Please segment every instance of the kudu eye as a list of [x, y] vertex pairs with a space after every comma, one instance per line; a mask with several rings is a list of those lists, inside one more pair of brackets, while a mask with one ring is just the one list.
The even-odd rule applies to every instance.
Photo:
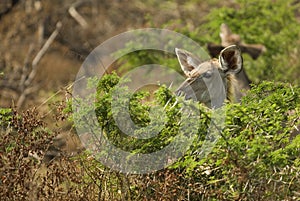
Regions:
[[205, 78], [210, 78], [212, 75], [212, 71], [208, 71], [204, 73], [201, 75]]

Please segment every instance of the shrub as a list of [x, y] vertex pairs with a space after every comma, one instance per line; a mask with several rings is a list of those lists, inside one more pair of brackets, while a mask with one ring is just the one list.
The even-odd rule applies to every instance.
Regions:
[[[299, 154], [300, 156], [299, 135], [291, 135], [295, 125], [300, 125], [299, 105], [300, 88], [292, 85], [282, 83], [266, 82], [254, 87], [243, 100], [241, 104], [226, 104], [226, 125], [220, 132], [220, 137], [209, 155], [204, 158], [200, 157], [201, 150], [207, 129], [213, 120], [211, 116], [211, 111], [197, 103], [177, 101], [165, 86], [161, 86], [155, 94], [154, 99], [144, 99], [149, 94], [142, 91], [131, 93], [126, 88], [119, 88], [130, 97], [130, 114], [134, 122], [142, 128], [154, 121], [151, 117], [164, 116], [157, 110], [149, 111], [154, 107], [160, 105], [165, 107], [166, 123], [157, 136], [146, 140], [139, 140], [125, 135], [115, 124], [111, 111], [112, 92], [116, 91], [120, 78], [115, 74], [104, 76], [102, 80], [93, 80], [91, 84], [98, 86], [98, 94], [95, 103], [99, 123], [110, 141], [120, 148], [133, 153], [151, 153], [170, 143], [178, 133], [178, 127], [184, 122], [189, 122], [191, 126], [189, 132], [196, 129], [197, 136], [187, 152], [172, 165], [162, 170], [144, 175], [127, 175], [113, 171], [98, 162], [88, 152], [84, 152], [77, 156], [71, 158], [66, 156], [47, 164], [43, 164], [38, 157], [32, 157], [32, 152], [41, 157], [55, 135], [53, 131], [49, 130], [34, 110], [19, 113], [13, 110], [1, 110], [1, 174], [1, 199], [6, 200], [29, 200], [33, 199], [46, 200], [75, 200], [79, 199], [88, 200], [142, 200], [182, 200], [186, 199], [195, 200], [289, 200], [296, 199], [299, 192], [300, 170]], [[200, 118], [189, 118], [179, 111], [184, 104], [189, 104], [199, 110]], [[152, 130], [156, 129], [157, 124], [153, 124]], [[87, 113], [90, 108], [86, 107]]]
[[214, 42], [220, 44], [219, 28], [222, 23], [227, 23], [234, 33], [239, 34], [245, 43], [252, 44], [262, 44], [266, 46], [267, 50], [257, 61], [253, 61], [248, 55], [244, 55], [246, 59], [244, 64], [246, 71], [254, 82], [258, 83], [263, 80], [278, 81], [287, 81], [295, 84], [299, 84], [300, 68], [300, 64], [297, 58], [300, 45], [299, 37], [300, 29], [299, 22], [296, 18], [295, 14], [299, 7], [299, 3], [295, 4], [293, 0], [278, 0], [274, 1], [262, 0], [249, 1], [243, 0], [238, 0], [235, 7], [225, 7], [213, 9], [211, 13], [206, 16], [206, 22], [201, 25], [192, 33], [186, 32], [184, 33], [201, 44], [206, 45], [204, 44]]
[[[294, 127], [300, 124], [299, 105], [300, 88], [289, 84], [269, 82], [264, 82], [254, 87], [243, 100], [241, 104], [226, 104], [226, 126], [220, 131], [221, 137], [211, 153], [205, 158], [199, 157], [207, 129], [211, 122], [209, 110], [196, 103], [189, 103], [199, 109], [200, 119], [196, 119], [198, 125], [190, 129], [197, 129], [198, 137], [193, 143], [188, 152], [173, 165], [157, 172], [139, 176], [128, 175], [128, 192], [134, 199], [173, 200], [180, 199], [203, 200], [272, 200], [295, 199], [299, 191], [299, 157], [300, 153], [299, 140], [299, 135], [291, 135]], [[95, 104], [99, 122], [105, 134], [115, 145], [134, 154], [141, 153], [151, 153], [170, 143], [174, 135], [178, 134], [178, 126], [184, 121], [189, 121], [193, 126], [193, 118], [186, 119], [178, 112], [182, 106], [181, 103], [169, 108], [165, 105], [170, 100], [173, 104], [175, 100], [167, 89], [163, 86], [156, 92], [155, 103], [166, 106], [164, 111], [169, 119], [157, 137], [147, 140], [139, 140], [126, 136], [116, 125], [112, 116], [111, 94], [115, 89], [117, 76], [113, 74], [104, 77], [98, 84], [98, 97]], [[142, 127], [149, 125], [149, 109], [154, 106], [152, 102], [148, 103], [144, 98], [146, 93], [140, 91], [135, 94], [129, 94], [126, 98], [131, 97], [129, 104], [131, 117], [135, 123]], [[127, 88], [119, 88], [123, 92], [128, 93]], [[119, 97], [121, 102], [125, 100]]]

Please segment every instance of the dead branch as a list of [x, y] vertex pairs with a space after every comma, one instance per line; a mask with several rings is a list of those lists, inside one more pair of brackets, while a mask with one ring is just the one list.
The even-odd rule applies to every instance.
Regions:
[[69, 13], [82, 28], [85, 29], [88, 27], [88, 24], [84, 18], [80, 15], [76, 9], [78, 7], [87, 2], [88, 1], [79, 1], [75, 3], [71, 5], [71, 6], [68, 10]]
[[[37, 87], [33, 87], [29, 88], [28, 86], [31, 84], [37, 73], [37, 65], [46, 52], [57, 36], [62, 26], [62, 24], [59, 20], [56, 25], [56, 28], [45, 43], [37, 54], [34, 58], [31, 65], [32, 67], [31, 71], [28, 76], [27, 79], [24, 80], [25, 76], [22, 78], [21, 79], [20, 85], [19, 85], [22, 90], [21, 92], [22, 92], [17, 102], [17, 107], [20, 107], [23, 103], [27, 95], [31, 93], [36, 90]], [[24, 66], [26, 66], [26, 63], [24, 63]]]
[[26, 57], [24, 61], [24, 64], [22, 69], [21, 78], [19, 83], [19, 87], [21, 91], [23, 91], [25, 86], [24, 84], [26, 80], [28, 69], [30, 65], [29, 60], [30, 56], [32, 53], [34, 49], [34, 45], [32, 44], [31, 44], [27, 53]]
[[45, 43], [41, 49], [35, 57], [32, 62], [32, 70], [24, 84], [27, 86], [31, 83], [37, 72], [37, 65], [38, 63], [46, 52], [58, 34], [61, 28], [62, 24], [59, 20], [56, 25], [56, 28]]

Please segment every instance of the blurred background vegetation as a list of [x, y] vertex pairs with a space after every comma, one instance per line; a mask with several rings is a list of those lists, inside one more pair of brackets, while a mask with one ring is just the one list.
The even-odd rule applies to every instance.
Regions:
[[[254, 83], [258, 83], [264, 80], [289, 82], [290, 83], [299, 84], [299, 50], [300, 46], [299, 37], [300, 22], [299, 0], [287, 0], [263, 1], [255, 0], [250, 2], [242, 0], [221, 1], [213, 0], [208, 1], [194, 0], [168, 1], [149, 0], [141, 2], [136, 0], [126, 1], [113, 0], [109, 1], [99, 1], [95, 0], [79, 1], [70, 0], [62, 1], [40, 1], [36, 0], [18, 1], [4, 0], [0, 5], [0, 14], [1, 18], [0, 29], [0, 53], [1, 91], [0, 98], [1, 106], [8, 106], [17, 102], [23, 92], [21, 80], [29, 75], [32, 69], [32, 62], [46, 41], [55, 30], [58, 21], [62, 24], [58, 34], [36, 66], [36, 74], [32, 82], [25, 88], [33, 88], [27, 91], [26, 99], [20, 104], [24, 107], [41, 103], [52, 92], [56, 92], [62, 87], [72, 83], [79, 68], [85, 58], [93, 49], [106, 40], [125, 31], [140, 28], [152, 27], [169, 29], [183, 34], [196, 41], [205, 49], [208, 43], [220, 44], [220, 25], [225, 22], [235, 34], [239, 34], [243, 42], [250, 44], [263, 44], [268, 50], [256, 60], [251, 59], [246, 53], [244, 56], [244, 67]], [[169, 59], [159, 56], [150, 56], [142, 52], [136, 54], [127, 62], [127, 66], [115, 65], [112, 69], [122, 69], [118, 72], [124, 72], [128, 66], [134, 66], [131, 62], [142, 62], [166, 63], [180, 72], [178, 64], [174, 56], [169, 62], [165, 62]], [[86, 22], [85, 26], [79, 24], [71, 15], [69, 11], [72, 5]], [[17, 3], [12, 5], [11, 1]]]

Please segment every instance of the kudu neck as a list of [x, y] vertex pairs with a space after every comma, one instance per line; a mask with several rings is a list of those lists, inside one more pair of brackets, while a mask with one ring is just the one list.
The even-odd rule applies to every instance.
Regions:
[[236, 87], [237, 81], [234, 75], [229, 74], [228, 76], [227, 74], [226, 81], [226, 99], [231, 103], [235, 103], [239, 101], [238, 99], [237, 101], [236, 92], [237, 94], [236, 90], [235, 85]]

